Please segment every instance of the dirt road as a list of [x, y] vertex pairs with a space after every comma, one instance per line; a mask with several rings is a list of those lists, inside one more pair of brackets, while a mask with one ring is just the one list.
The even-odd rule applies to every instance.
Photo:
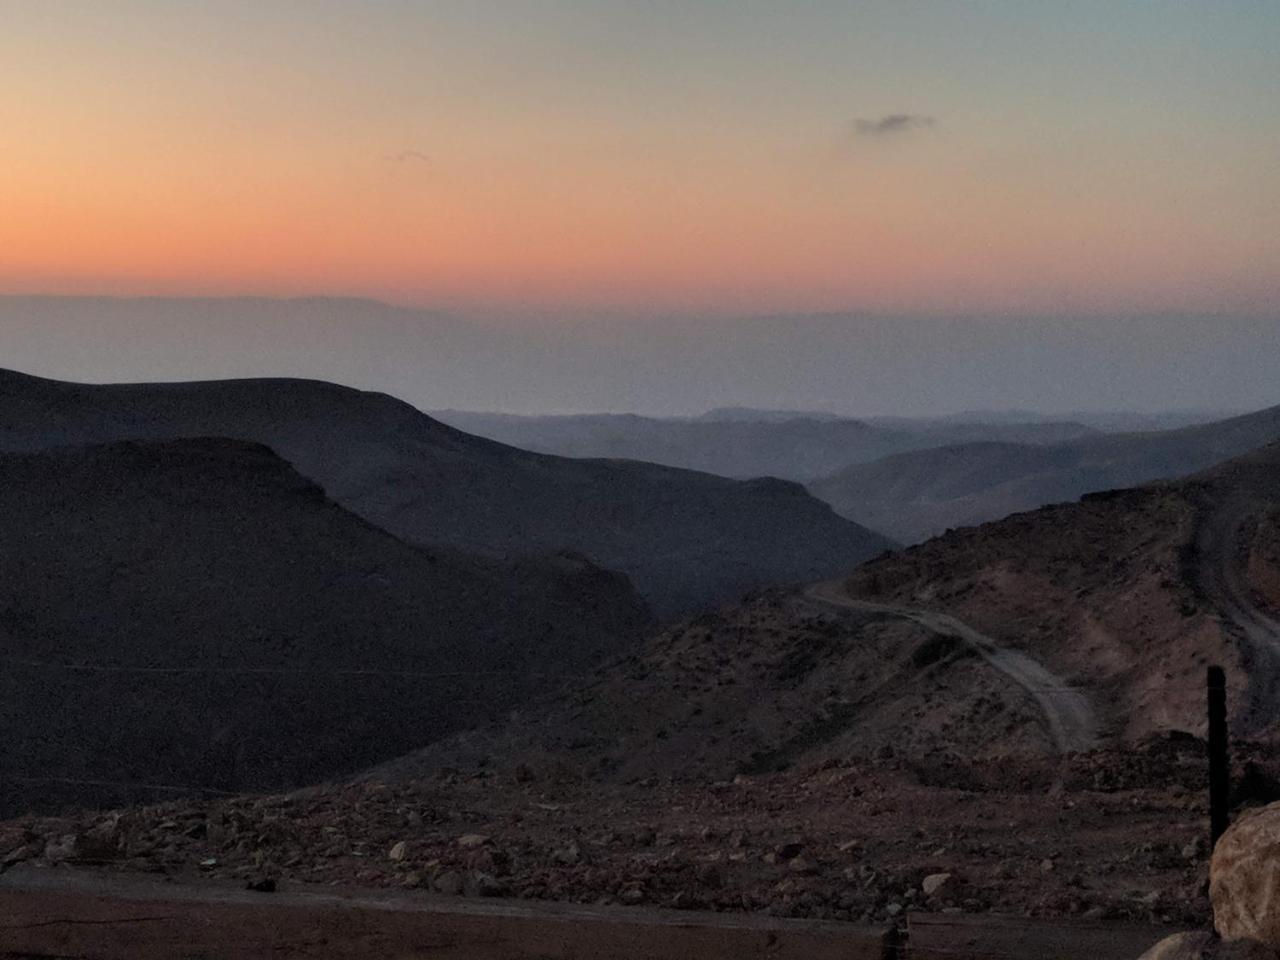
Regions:
[[827, 581], [810, 586], [806, 593], [810, 599], [836, 607], [898, 616], [911, 621], [939, 635], [957, 638], [972, 648], [993, 667], [1010, 678], [1033, 698], [1044, 716], [1055, 747], [1060, 753], [1089, 750], [1097, 744], [1098, 721], [1092, 706], [1083, 694], [1026, 653], [1010, 649], [953, 617], [933, 611], [866, 602], [850, 597], [840, 581]]
[[1261, 730], [1274, 724], [1277, 699], [1280, 695], [1280, 622], [1256, 606], [1246, 581], [1239, 552], [1244, 528], [1258, 509], [1258, 503], [1247, 499], [1238, 499], [1218, 507], [1203, 520], [1198, 531], [1196, 573], [1200, 587], [1227, 626], [1232, 629], [1245, 645], [1250, 674], [1250, 703], [1246, 715], [1248, 725]]

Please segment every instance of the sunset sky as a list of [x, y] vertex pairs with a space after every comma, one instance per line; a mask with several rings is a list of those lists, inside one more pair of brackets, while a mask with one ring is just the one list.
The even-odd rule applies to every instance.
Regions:
[[149, 2], [0, 2], [0, 293], [350, 295], [439, 308], [632, 308], [718, 312], [869, 310], [1276, 313], [1280, 273], [1280, 4], [1269, 2], [874, 2], [718, 0], [561, 0]]

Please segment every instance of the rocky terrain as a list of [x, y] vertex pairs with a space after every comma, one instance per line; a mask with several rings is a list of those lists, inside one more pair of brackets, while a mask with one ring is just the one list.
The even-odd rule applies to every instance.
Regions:
[[[603, 664], [591, 675], [493, 725], [451, 736], [374, 771], [373, 777], [394, 781], [420, 778], [442, 767], [514, 769], [535, 759], [559, 764], [581, 776], [613, 783], [660, 775], [698, 782], [827, 763], [857, 764], [886, 751], [924, 763], [951, 752], [980, 761], [1007, 754], [1044, 757], [1130, 743], [1173, 729], [1203, 734], [1205, 670], [1212, 663], [1225, 667], [1236, 732], [1260, 737], [1276, 730], [1280, 627], [1266, 597], [1276, 581], [1275, 504], [1280, 495], [1280, 445], [1180, 482], [1094, 495], [1077, 504], [1046, 507], [879, 558], [857, 569], [846, 582], [761, 592], [739, 605], [668, 628], [638, 650]], [[1225, 512], [1232, 522], [1217, 547], [1204, 542]]]
[[[1103, 919], [1120, 918], [1193, 926], [1206, 924], [1208, 856], [1204, 744], [1192, 737], [1163, 735], [1121, 752], [1103, 751], [1057, 761], [1004, 757], [979, 762], [951, 754], [923, 764], [892, 758], [695, 783], [651, 777], [623, 784], [584, 780], [554, 763], [534, 763], [507, 774], [481, 767], [400, 783], [365, 782], [282, 795], [166, 804], [111, 813], [20, 819], [0, 825], [0, 854], [6, 866], [24, 862], [53, 869], [93, 863], [184, 877], [231, 878], [265, 891], [295, 881], [418, 890], [472, 897], [507, 897], [732, 911], [764, 911], [783, 916], [881, 922], [910, 910]], [[1268, 746], [1237, 744], [1237, 803], [1261, 802], [1273, 794], [1277, 757]]]
[[564, 677], [636, 645], [653, 624], [644, 604], [621, 575], [601, 570], [574, 556], [498, 560], [407, 544], [346, 511], [267, 448], [238, 441], [210, 439], [104, 445], [0, 456], [0, 753], [0, 811], [11, 812], [69, 802], [116, 803], [205, 788], [227, 791], [290, 787], [355, 770], [501, 714]]
[[1180, 481], [1091, 495], [1079, 503], [1048, 507], [977, 528], [959, 530], [858, 568], [848, 582], [851, 595], [880, 603], [946, 612], [1053, 665], [1088, 692], [1110, 720], [1111, 733], [1128, 739], [1164, 728], [1199, 730], [1205, 665], [1218, 662], [1227, 669], [1238, 724], [1255, 733], [1275, 728], [1276, 649], [1280, 636], [1270, 589], [1277, 575], [1274, 515], [1280, 500], [1280, 445], [1274, 445]]
[[985, 442], [915, 451], [848, 468], [809, 484], [810, 491], [833, 505], [841, 514], [908, 543], [919, 542], [954, 527], [974, 525], [1050, 503], [1073, 500], [1088, 492], [1131, 486], [1193, 473], [1280, 439], [1280, 406], [1229, 419], [1159, 432], [1100, 434], [1047, 445], [1001, 442]]
[[626, 574], [660, 617], [671, 618], [732, 600], [754, 587], [834, 576], [892, 545], [889, 540], [839, 516], [796, 484], [770, 479], [738, 481], [650, 464], [616, 460], [575, 460], [532, 453], [462, 433], [393, 398], [316, 381], [266, 380], [89, 386], [0, 372], [0, 450], [31, 451], [66, 445], [125, 440], [220, 436], [266, 444], [348, 510], [403, 539], [499, 556], [575, 550], [601, 566]]
[[637, 652], [614, 659], [544, 703], [533, 704], [497, 724], [450, 737], [375, 770], [370, 776], [391, 780], [414, 779], [444, 767], [468, 768], [480, 764], [509, 771], [535, 760], [559, 764], [579, 775], [616, 782], [661, 775], [703, 782], [826, 762], [855, 763], [886, 751], [922, 758], [951, 750], [976, 758], [1012, 752], [1050, 754], [1054, 746], [1031, 697], [958, 642], [941, 638], [899, 617], [840, 609], [795, 592], [770, 591], [743, 604], [669, 629]]

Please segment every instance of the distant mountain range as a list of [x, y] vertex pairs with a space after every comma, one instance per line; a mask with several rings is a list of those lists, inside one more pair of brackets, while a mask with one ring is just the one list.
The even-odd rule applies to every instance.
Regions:
[[806, 482], [827, 476], [851, 464], [870, 462], [894, 453], [977, 440], [1052, 443], [1096, 432], [1080, 423], [1061, 422], [993, 423], [898, 419], [891, 427], [832, 415], [734, 408], [712, 411], [698, 418], [655, 418], [624, 414], [529, 416], [448, 410], [432, 411], [434, 417], [462, 430], [531, 450], [563, 456], [637, 459], [740, 478], [771, 476]]
[[832, 576], [893, 545], [889, 540], [839, 516], [796, 484], [770, 479], [742, 481], [650, 464], [618, 460], [578, 460], [533, 453], [460, 432], [393, 398], [318, 381], [264, 380], [92, 386], [53, 381], [0, 371], [0, 450], [31, 451], [60, 446], [128, 440], [219, 436], [266, 444], [348, 510], [405, 540], [498, 556], [577, 550], [601, 566], [625, 573], [659, 616], [667, 618], [728, 602], [756, 586]]
[[982, 442], [933, 448], [893, 455], [874, 462], [852, 466], [808, 485], [812, 492], [833, 505], [842, 514], [906, 542], [918, 542], [952, 527], [973, 525], [1049, 503], [1073, 500], [1088, 492], [1128, 486], [1189, 474], [1280, 439], [1280, 406], [1211, 423], [1164, 431], [1092, 435], [1047, 445]]

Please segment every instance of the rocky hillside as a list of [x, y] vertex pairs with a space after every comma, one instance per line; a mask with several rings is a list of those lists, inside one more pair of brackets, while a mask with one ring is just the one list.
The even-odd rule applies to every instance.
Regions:
[[562, 767], [582, 776], [625, 782], [656, 776], [706, 782], [821, 763], [857, 763], [882, 754], [921, 758], [952, 750], [972, 756], [1051, 753], [1054, 749], [1032, 701], [959, 642], [939, 637], [902, 619], [872, 612], [845, 611], [795, 593], [768, 592], [739, 606], [673, 627], [638, 652], [605, 664], [588, 680], [501, 723], [453, 737], [376, 770], [368, 776], [401, 780], [430, 774], [443, 767]]
[[452, 737], [381, 769], [374, 776], [415, 778], [445, 766], [559, 764], [587, 776], [625, 782], [654, 775], [703, 780], [824, 763], [855, 764], [886, 754], [929, 765], [941, 757], [1045, 756], [1133, 742], [1172, 730], [1203, 732], [1205, 670], [1210, 663], [1226, 666], [1237, 733], [1264, 737], [1280, 725], [1280, 620], [1272, 600], [1279, 575], [1280, 446], [1184, 481], [1093, 495], [1080, 503], [1050, 507], [948, 535], [862, 565], [845, 583], [820, 584], [803, 591], [767, 591], [742, 605], [672, 627], [638, 651], [601, 666], [592, 678], [502, 724]]
[[644, 463], [614, 460], [575, 460], [527, 452], [455, 430], [392, 398], [315, 381], [266, 380], [136, 385], [85, 386], [0, 372], [0, 449], [29, 450], [113, 440], [224, 436], [267, 444], [346, 508], [397, 536], [419, 543], [446, 544], [495, 556], [574, 549], [602, 566], [626, 573], [660, 616], [669, 617], [728, 602], [757, 586], [832, 576], [891, 546], [887, 539], [837, 515], [798, 485], [775, 480], [739, 481]]
[[848, 583], [853, 596], [888, 605], [943, 611], [1056, 666], [1091, 694], [1111, 716], [1116, 733], [1129, 737], [1168, 727], [1195, 730], [1202, 728], [1204, 666], [1219, 662], [1229, 669], [1237, 724], [1254, 733], [1272, 732], [1280, 721], [1272, 695], [1280, 686], [1280, 621], [1274, 586], [1280, 576], [1277, 510], [1280, 505], [1280, 445], [1274, 445], [1183, 480], [1091, 495], [1079, 503], [1048, 507], [975, 528], [959, 530], [857, 569]]
[[355, 770], [502, 713], [609, 655], [633, 648], [650, 625], [649, 614], [624, 578], [571, 556], [503, 561], [409, 545], [348, 512], [264, 446], [218, 439], [115, 444], [0, 457], [0, 716], [0, 810], [155, 798], [153, 786], [237, 791], [292, 786]]
[[1087, 492], [1131, 486], [1192, 473], [1280, 439], [1280, 406], [1212, 423], [1159, 432], [1093, 435], [1051, 445], [1011, 443], [977, 443], [911, 452], [852, 467], [810, 484], [810, 491], [833, 505], [841, 514], [907, 542], [919, 542], [953, 527], [974, 525], [1049, 503], [1074, 500]]

